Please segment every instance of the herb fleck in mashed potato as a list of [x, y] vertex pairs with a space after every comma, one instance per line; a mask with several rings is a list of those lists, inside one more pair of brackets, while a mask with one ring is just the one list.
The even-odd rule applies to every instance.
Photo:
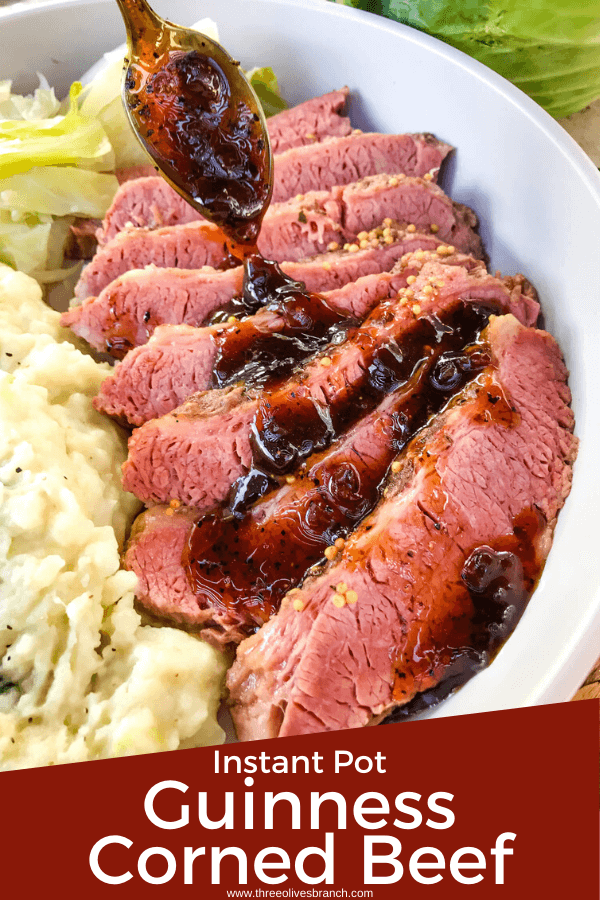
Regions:
[[0, 264], [0, 768], [36, 766], [218, 743], [224, 737], [215, 719], [226, 663], [215, 650], [188, 634], [175, 629], [143, 626], [133, 607], [135, 575], [121, 569], [119, 552], [127, 526], [138, 509], [137, 502], [120, 488], [120, 467], [127, 451], [124, 436], [112, 422], [92, 409], [91, 400], [109, 369], [80, 352], [58, 323], [59, 315], [44, 304], [36, 281]]

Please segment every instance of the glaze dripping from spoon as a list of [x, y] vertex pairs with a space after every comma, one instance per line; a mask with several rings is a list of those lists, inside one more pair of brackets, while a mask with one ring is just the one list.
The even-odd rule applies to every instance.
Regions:
[[218, 43], [201, 33], [172, 24], [158, 16], [145, 0], [117, 0], [127, 28], [128, 51], [123, 74], [123, 100], [131, 126], [155, 166], [178, 193], [223, 231], [230, 251], [239, 260], [256, 253], [256, 241], [272, 192], [272, 157], [267, 126], [261, 105], [239, 64]]

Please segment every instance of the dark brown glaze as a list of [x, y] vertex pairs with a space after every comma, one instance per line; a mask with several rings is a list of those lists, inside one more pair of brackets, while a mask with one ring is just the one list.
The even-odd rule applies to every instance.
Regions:
[[[259, 490], [272, 485], [265, 474], [254, 470], [243, 482], [244, 494], [233, 498], [234, 515], [217, 512], [200, 520], [192, 529], [183, 560], [191, 586], [203, 607], [227, 608], [250, 634], [277, 611], [286, 592], [301, 582], [310, 567], [321, 560], [327, 547], [347, 536], [378, 502], [391, 462], [429, 418], [447, 403], [448, 399], [491, 362], [486, 345], [475, 343], [490, 314], [489, 308], [459, 301], [445, 328], [427, 323], [412, 335], [406, 357], [406, 380], [391, 386], [383, 403], [389, 379], [378, 380], [369, 401], [375, 408], [361, 426], [374, 432], [379, 450], [374, 459], [365, 460], [357, 453], [349, 454], [345, 441], [313, 457], [292, 477], [290, 485], [270, 506], [269, 498], [242, 516], [243, 503]], [[362, 416], [368, 405], [366, 398], [356, 414]]]
[[106, 352], [111, 355], [114, 359], [122, 360], [131, 349], [133, 349], [134, 345], [131, 339], [127, 337], [115, 334], [107, 338], [106, 343]]
[[250, 313], [264, 307], [276, 314], [279, 320], [276, 330], [266, 329], [258, 322], [251, 318], [243, 320], [234, 328], [225, 329], [214, 336], [214, 341], [218, 349], [213, 375], [213, 387], [224, 387], [239, 381], [245, 382], [248, 387], [271, 386], [284, 379], [296, 366], [331, 342], [342, 340], [348, 328], [357, 321], [335, 311], [320, 294], [307, 292], [304, 284], [294, 281], [284, 274], [276, 263], [265, 260], [257, 254], [246, 261], [242, 301], [246, 311]]
[[468, 556], [462, 569], [461, 582], [454, 587], [459, 608], [464, 605], [459, 602], [467, 593], [472, 605], [472, 616], [450, 619], [443, 647], [421, 646], [420, 641], [411, 661], [405, 658], [399, 661], [394, 690], [394, 698], [401, 701], [403, 694], [403, 671], [420, 672], [425, 664], [428, 670], [443, 671], [443, 678], [434, 688], [417, 695], [408, 703], [399, 707], [385, 721], [395, 722], [407, 719], [433, 708], [490, 663], [516, 626], [523, 613], [539, 579], [543, 566], [536, 548], [538, 538], [545, 528], [545, 518], [537, 509], [526, 509], [514, 519], [512, 533], [501, 537], [490, 544], [474, 548]]
[[242, 318], [256, 313], [270, 302], [284, 301], [288, 296], [298, 292], [306, 292], [306, 287], [304, 283], [295, 281], [284, 274], [277, 262], [266, 260], [259, 253], [248, 255], [244, 262], [244, 276], [242, 294], [238, 297], [234, 297], [226, 306], [214, 313], [210, 320], [211, 324], [224, 322], [232, 315], [238, 318]]
[[[156, 49], [144, 41], [144, 29], [140, 24], [137, 37], [142, 49], [139, 63], [129, 67], [125, 83], [126, 103], [144, 141], [165, 174], [193, 202], [197, 202], [227, 237], [226, 264], [233, 258], [246, 260], [243, 295], [212, 321], [223, 321], [223, 316], [252, 314], [263, 306], [276, 304], [286, 321], [280, 335], [261, 334], [249, 327], [218, 336], [219, 351], [215, 374], [215, 386], [219, 387], [241, 378], [261, 385], [273, 369], [281, 376], [331, 339], [330, 328], [341, 320], [320, 296], [307, 293], [304, 286], [285, 276], [276, 264], [264, 260], [257, 252], [256, 244], [260, 227], [271, 197], [271, 168], [268, 140], [259, 117], [241, 96], [236, 96], [221, 64], [207, 52], [199, 50], [191, 51]], [[133, 344], [127, 335], [118, 333], [118, 321], [114, 333], [107, 339], [108, 350], [121, 359]]]
[[[373, 339], [371, 331], [382, 323], [379, 318], [366, 328], [356, 329], [353, 336], [365, 362], [362, 378], [353, 383], [338, 401], [324, 408], [310, 397], [284, 389], [263, 392], [251, 430], [253, 461], [252, 471], [234, 485], [230, 506], [236, 515], [268, 490], [272, 478], [294, 470], [300, 463], [314, 453], [325, 449], [354, 423], [374, 409], [388, 393], [407, 383], [425, 356], [434, 356], [439, 365], [435, 375], [438, 383], [431, 388], [448, 396], [455, 390], [455, 384], [464, 383], [461, 365], [471, 366], [472, 361], [463, 359], [461, 350], [471, 339], [466, 335], [474, 333], [473, 317], [482, 325], [490, 314], [500, 311], [495, 304], [460, 300], [440, 318], [434, 315], [414, 319], [404, 333], [401, 347], [392, 338], [382, 345]], [[384, 306], [384, 315], [393, 315], [394, 300]], [[450, 345], [446, 337], [451, 334]]]
[[244, 99], [233, 95], [232, 86], [221, 66], [208, 52], [173, 50], [151, 51], [145, 47], [140, 64], [129, 67], [125, 84], [127, 104], [143, 139], [170, 179], [203, 207], [229, 238], [234, 255], [243, 258], [248, 250], [254, 250], [259, 229], [270, 198], [269, 154], [260, 119]]

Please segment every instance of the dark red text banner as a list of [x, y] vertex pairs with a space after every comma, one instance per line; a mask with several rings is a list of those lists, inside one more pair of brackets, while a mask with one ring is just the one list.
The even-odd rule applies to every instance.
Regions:
[[598, 805], [599, 701], [582, 702], [462, 717], [420, 721], [329, 734], [250, 743], [1, 774], [3, 832], [0, 852], [3, 896], [60, 891], [66, 897], [148, 896], [180, 897], [183, 892], [205, 898], [248, 897], [499, 898], [598, 898]]

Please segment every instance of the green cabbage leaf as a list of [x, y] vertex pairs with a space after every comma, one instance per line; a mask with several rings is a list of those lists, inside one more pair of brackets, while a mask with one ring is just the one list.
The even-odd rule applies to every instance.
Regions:
[[476, 0], [341, 0], [346, 5], [377, 13], [426, 32], [443, 40], [493, 69], [523, 90], [556, 118], [568, 116], [582, 109], [600, 95], [600, 0], [490, 0], [483, 2]]

